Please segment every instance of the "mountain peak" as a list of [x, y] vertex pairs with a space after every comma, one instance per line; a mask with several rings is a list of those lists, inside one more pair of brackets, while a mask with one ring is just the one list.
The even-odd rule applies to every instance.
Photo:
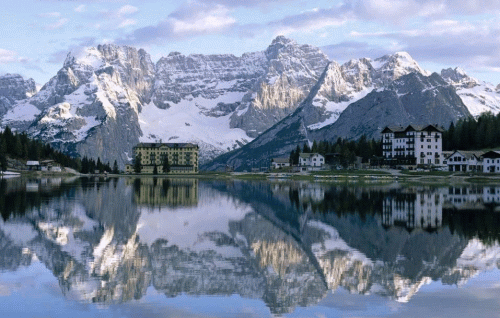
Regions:
[[458, 67], [453, 68], [443, 69], [441, 72], [441, 76], [447, 81], [451, 83], [458, 84], [467, 84], [467, 86], [473, 86], [477, 84], [478, 82], [477, 80], [467, 75], [467, 73], [462, 69]]
[[286, 36], [280, 35], [279, 35], [272, 41], [271, 45], [282, 44], [282, 45], [291, 44], [295, 44], [295, 41], [291, 39], [284, 37]]
[[287, 38], [281, 35], [280, 35], [273, 40], [270, 46], [266, 49], [265, 53], [268, 58], [271, 59], [275, 59], [284, 48], [286, 49], [290, 49], [292, 47], [297, 45], [297, 43], [293, 40]]

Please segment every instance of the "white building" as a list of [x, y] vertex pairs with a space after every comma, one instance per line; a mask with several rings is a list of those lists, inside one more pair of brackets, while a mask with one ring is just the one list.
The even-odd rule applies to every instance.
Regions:
[[483, 161], [483, 172], [488, 173], [500, 173], [500, 151], [491, 151], [487, 152], [482, 155]]
[[321, 154], [317, 153], [300, 153], [299, 156], [299, 165], [302, 169], [300, 170], [318, 170], [323, 168], [325, 163], [325, 159]]
[[272, 161], [272, 169], [279, 169], [285, 167], [290, 167], [290, 159], [288, 158], [273, 158]]
[[481, 151], [466, 151], [458, 150], [453, 152], [450, 156], [446, 158], [446, 162], [449, 171], [456, 171], [469, 172], [478, 171], [483, 172], [483, 160], [481, 156], [485, 153]]
[[382, 222], [384, 226], [402, 226], [409, 229], [420, 228], [439, 228], [442, 224], [442, 214], [444, 198], [442, 191], [418, 191], [414, 193], [407, 193], [394, 196], [389, 196], [384, 199], [383, 204], [383, 209]]
[[382, 139], [383, 155], [387, 163], [394, 165], [414, 165], [443, 166], [442, 143], [442, 129], [434, 125], [421, 126], [415, 125], [410, 125], [406, 127], [397, 126], [385, 127], [382, 131]]

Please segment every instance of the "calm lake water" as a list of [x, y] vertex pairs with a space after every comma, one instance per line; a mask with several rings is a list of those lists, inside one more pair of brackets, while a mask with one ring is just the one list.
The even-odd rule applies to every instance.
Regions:
[[192, 179], [115, 178], [33, 179], [14, 178], [0, 182], [0, 317], [11, 317], [360, 317], [500, 317], [500, 186], [403, 187], [395, 184], [366, 187], [329, 183], [284, 182], [211, 181]]

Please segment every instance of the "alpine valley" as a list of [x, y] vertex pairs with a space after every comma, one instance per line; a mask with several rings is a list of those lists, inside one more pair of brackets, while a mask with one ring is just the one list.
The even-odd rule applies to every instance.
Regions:
[[292, 40], [279, 35], [264, 52], [245, 53], [240, 57], [232, 55], [185, 55], [175, 52], [161, 58], [154, 64], [146, 50], [108, 44], [88, 48], [78, 53], [70, 52], [57, 74], [37, 91], [33, 80], [10, 74], [0, 76], [0, 126], [26, 132], [29, 136], [49, 143], [57, 149], [74, 156], [100, 158], [104, 162], [117, 161], [121, 167], [132, 160], [132, 148], [139, 142], [194, 142], [200, 146], [200, 161], [206, 169], [220, 169], [228, 164], [237, 169], [248, 167], [249, 160], [260, 161], [279, 156], [285, 156], [299, 144], [338, 137], [357, 138], [364, 134], [369, 138], [377, 138], [381, 129], [387, 125], [425, 124], [430, 123], [447, 127], [452, 121], [490, 111], [495, 114], [500, 112], [500, 87], [470, 77], [460, 68], [442, 70], [441, 74], [426, 72], [404, 51], [374, 59], [363, 58], [351, 60], [342, 65], [329, 59], [320, 49], [309, 45], [300, 45]]

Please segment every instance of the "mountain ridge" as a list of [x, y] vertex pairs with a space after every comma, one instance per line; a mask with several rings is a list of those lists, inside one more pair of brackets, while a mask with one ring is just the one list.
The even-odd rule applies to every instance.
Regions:
[[[230, 54], [214, 55], [193, 54], [185, 56], [175, 51], [153, 63], [146, 50], [111, 44], [98, 45], [78, 53], [69, 53], [59, 72], [36, 93], [0, 105], [0, 126], [8, 126], [50, 143], [60, 150], [73, 155], [96, 157], [112, 162], [116, 159], [121, 167], [132, 160], [132, 147], [139, 142], [197, 142], [200, 146], [200, 163], [206, 163], [219, 155], [244, 146], [295, 112], [305, 100], [309, 101], [298, 124], [317, 138], [325, 128], [334, 124], [348, 106], [367, 97], [369, 93], [389, 86], [403, 76], [413, 73], [428, 75], [407, 52], [398, 52], [372, 60], [367, 58], [353, 59], [341, 65], [329, 59], [319, 48], [305, 44], [300, 46], [294, 40], [279, 36], [263, 51], [243, 54], [239, 57]], [[464, 87], [463, 77], [444, 70], [441, 75], [447, 83], [455, 88], [468, 107], [484, 106], [470, 112], [474, 115], [485, 110], [500, 111], [500, 94], [492, 85], [477, 81], [473, 94]], [[313, 91], [320, 80], [321, 86]]]

